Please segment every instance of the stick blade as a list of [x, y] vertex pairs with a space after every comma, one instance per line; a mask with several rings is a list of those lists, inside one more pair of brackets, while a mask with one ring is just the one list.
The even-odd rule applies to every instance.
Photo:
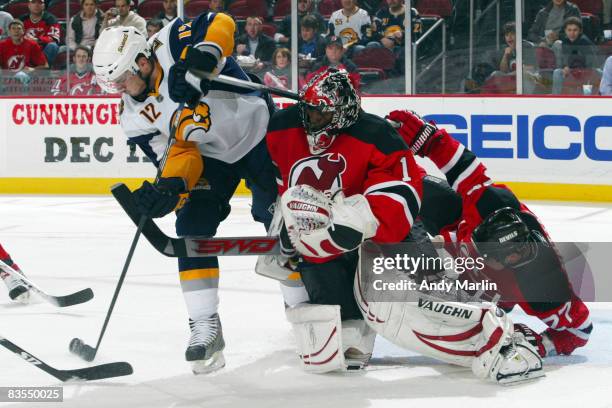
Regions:
[[125, 376], [133, 374], [133, 368], [128, 362], [114, 362], [80, 369], [68, 370], [57, 370], [56, 377], [62, 381], [90, 381]]
[[49, 301], [59, 307], [66, 307], [84, 303], [90, 300], [95, 296], [91, 288], [87, 288], [66, 296], [49, 297]]

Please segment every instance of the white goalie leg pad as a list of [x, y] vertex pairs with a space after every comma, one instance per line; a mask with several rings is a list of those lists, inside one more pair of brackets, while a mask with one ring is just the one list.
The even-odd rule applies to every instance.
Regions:
[[343, 351], [348, 369], [360, 369], [365, 367], [371, 358], [376, 336], [376, 332], [369, 327], [364, 320], [346, 320], [342, 322], [342, 329]]
[[501, 309], [494, 307], [487, 312], [483, 319], [483, 334], [481, 340], [477, 346], [476, 354], [472, 365], [472, 369], [475, 375], [482, 379], [487, 379], [502, 384], [509, 384], [533, 379], [544, 376], [542, 360], [534, 346], [526, 340], [523, 334], [519, 332], [514, 333], [514, 326], [511, 320]]
[[298, 350], [298, 354], [302, 362], [302, 366], [306, 372], [323, 373], [339, 370], [345, 370], [346, 366], [342, 344], [342, 335], [340, 311], [340, 305], [324, 305], [302, 304], [286, 310], [287, 319], [292, 324]]

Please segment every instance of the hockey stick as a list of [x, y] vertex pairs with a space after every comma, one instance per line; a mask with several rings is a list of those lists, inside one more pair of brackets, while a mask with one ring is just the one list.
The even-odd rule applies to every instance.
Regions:
[[261, 84], [224, 75], [213, 75], [213, 74], [195, 70], [189, 70], [189, 72], [199, 79], [207, 79], [212, 82], [237, 87], [245, 90], [267, 92], [280, 96], [295, 100], [300, 100], [298, 93], [289, 90], [272, 87]]
[[[166, 235], [152, 220], [148, 219], [143, 228], [142, 234], [153, 246], [156, 250], [168, 257], [203, 257], [237, 255], [265, 255], [280, 254], [280, 246], [276, 237], [261, 236], [257, 237], [198, 238], [173, 238]], [[123, 209], [134, 223], [138, 223], [140, 214], [135, 205], [129, 188], [124, 183], [118, 183], [112, 187], [111, 192]]]
[[[106, 330], [123, 283], [139, 238], [147, 222], [153, 222], [144, 214], [142, 214], [136, 210], [138, 214], [137, 229], [133, 238], [128, 255], [126, 258], [120, 277], [115, 290], [100, 333], [95, 348], [88, 345], [80, 338], [73, 338], [69, 345], [69, 350], [74, 354], [89, 362], [94, 360]], [[155, 181], [156, 183], [161, 176], [163, 170], [170, 150], [175, 141], [176, 130], [179, 124], [180, 116], [185, 103], [181, 103], [176, 111], [169, 139], [157, 170]]]
[[64, 370], [57, 369], [50, 366], [7, 339], [0, 336], [0, 344], [22, 358], [26, 361], [53, 376], [63, 382], [71, 380], [81, 380], [86, 381], [117, 377], [129, 375], [133, 373], [133, 368], [128, 362], [116, 362], [93, 366], [80, 369]]
[[93, 292], [91, 288], [87, 288], [65, 296], [54, 296], [47, 293], [37, 286], [28, 278], [24, 276], [24, 275], [7, 264], [4, 261], [0, 260], [0, 269], [5, 272], [23, 281], [28, 287], [31, 290], [46, 301], [58, 307], [66, 307], [86, 302], [92, 299], [94, 296]]

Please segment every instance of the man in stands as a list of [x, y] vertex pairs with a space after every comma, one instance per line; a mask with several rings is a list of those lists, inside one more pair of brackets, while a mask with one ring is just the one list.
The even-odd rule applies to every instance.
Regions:
[[371, 18], [366, 11], [359, 7], [356, 0], [341, 0], [342, 8], [333, 12], [329, 19], [328, 28], [328, 36], [340, 38], [345, 49], [349, 52], [349, 56], [363, 48], [372, 41], [372, 29]]
[[528, 40], [540, 46], [546, 46], [550, 47], [555, 41], [559, 39], [562, 33], [564, 21], [571, 16], [580, 18], [581, 14], [579, 8], [574, 4], [565, 0], [551, 0], [550, 3], [539, 11], [529, 31]]
[[170, 22], [177, 17], [177, 0], [163, 0], [163, 10], [155, 18], [161, 21], [164, 26]]
[[90, 95], [100, 93], [100, 90], [96, 83], [95, 76], [91, 64], [91, 53], [90, 49], [84, 46], [78, 46], [75, 51], [73, 58], [74, 64], [70, 66], [67, 73], [55, 83], [51, 91], [53, 95]]
[[66, 42], [70, 50], [75, 50], [78, 45], [81, 45], [93, 48], [99, 35], [103, 19], [103, 14], [101, 10], [97, 8], [97, 0], [81, 0], [81, 11], [70, 19], [67, 29]]
[[565, 78], [570, 75], [572, 69], [578, 69], [593, 68], [595, 63], [596, 51], [595, 45], [583, 32], [582, 20], [577, 17], [569, 17], [564, 23], [564, 38], [555, 42], [553, 46], [557, 61], [557, 68], [553, 73], [553, 94], [561, 94]]
[[[305, 16], [310, 15], [316, 19], [317, 23], [316, 34], [321, 34], [321, 32], [326, 26], [325, 20], [314, 8], [314, 4], [312, 0], [298, 0], [297, 4], [298, 16], [298, 33], [300, 31], [302, 20]], [[290, 42], [291, 30], [291, 14], [285, 16], [279, 25], [278, 31], [274, 37], [275, 41], [282, 44], [287, 44]]]
[[348, 72], [352, 82], [358, 92], [360, 88], [361, 75], [357, 72], [357, 67], [346, 55], [345, 49], [340, 38], [336, 37], [328, 37], [327, 43], [325, 49], [325, 56], [313, 68], [313, 72], [307, 76], [306, 80], [310, 80], [313, 76], [330, 68], [335, 68], [345, 70]]
[[[387, 0], [388, 7], [379, 10], [376, 14], [374, 18], [376, 37], [384, 47], [394, 51], [399, 47], [403, 47], [405, 27], [404, 28], [405, 8], [402, 0]], [[412, 42], [417, 41], [422, 33], [422, 22], [417, 10], [412, 7], [411, 14], [412, 36]]]
[[236, 51], [237, 55], [248, 55], [253, 56], [261, 62], [270, 62], [274, 51], [276, 47], [273, 39], [262, 32], [263, 21], [260, 17], [253, 16], [246, 18], [245, 33], [239, 36], [236, 41]]
[[0, 67], [4, 70], [8, 70], [12, 72], [15, 78], [25, 85], [29, 84], [30, 78], [28, 73], [38, 69], [48, 68], [47, 60], [39, 45], [34, 41], [25, 37], [24, 23], [20, 20], [13, 20], [9, 25], [9, 38], [0, 41]]
[[146, 23], [145, 19], [138, 15], [136, 12], [130, 11], [131, 0], [116, 0], [115, 7], [110, 8], [105, 14], [102, 25], [102, 29], [113, 26], [130, 26], [134, 27], [143, 34], [146, 34]]
[[305, 56], [309, 54], [311, 58], [322, 58], [325, 53], [326, 42], [322, 36], [318, 34], [318, 23], [315, 17], [310, 15], [304, 16], [301, 21], [300, 36], [298, 43], [298, 53]]
[[43, 0], [29, 0], [28, 8], [30, 14], [23, 15], [19, 18], [24, 22], [25, 36], [30, 39], [36, 41], [43, 51], [49, 64], [53, 63], [59, 50], [60, 36], [60, 26], [56, 17], [45, 10], [45, 5]]

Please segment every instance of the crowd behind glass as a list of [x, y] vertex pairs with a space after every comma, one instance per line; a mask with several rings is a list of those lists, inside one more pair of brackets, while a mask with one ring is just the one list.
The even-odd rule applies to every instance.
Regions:
[[[530, 0], [524, 2], [522, 24], [517, 31], [514, 0], [413, 0], [409, 18], [412, 47], [406, 47], [405, 8], [403, 0], [297, 0], [298, 38], [297, 84], [300, 88], [314, 73], [329, 66], [342, 66], [359, 81], [361, 94], [448, 93], [484, 94], [512, 94], [517, 92], [516, 67], [518, 42], [522, 45], [522, 91], [526, 94], [565, 94], [612, 95], [612, 21], [612, 0]], [[176, 0], [81, 0], [0, 0], [0, 95], [101, 95], [91, 65], [91, 55], [100, 31], [109, 26], [133, 26], [151, 36], [177, 16]], [[292, 88], [291, 5], [290, 0], [185, 0], [185, 19], [190, 20], [207, 11], [228, 13], [236, 20], [237, 27], [234, 56], [245, 70], [256, 74], [268, 85], [280, 88]], [[412, 59], [408, 67], [412, 86], [407, 90], [406, 74], [407, 48]]]

